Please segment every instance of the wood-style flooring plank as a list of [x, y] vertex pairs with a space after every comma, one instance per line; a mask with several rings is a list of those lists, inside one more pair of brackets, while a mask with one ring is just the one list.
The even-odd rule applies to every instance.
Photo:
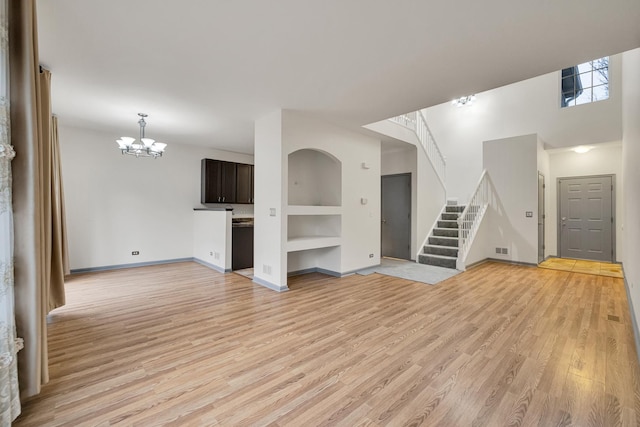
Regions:
[[71, 276], [67, 282], [67, 305], [52, 312], [48, 320], [50, 380], [39, 395], [26, 402], [15, 426], [192, 426], [380, 426], [393, 425], [424, 426], [635, 425], [640, 419], [640, 372], [623, 281], [617, 278], [488, 262], [434, 286], [376, 274], [335, 278], [316, 273], [290, 278], [288, 292], [277, 293], [254, 284], [247, 278], [234, 274], [220, 274], [198, 264], [187, 262]]

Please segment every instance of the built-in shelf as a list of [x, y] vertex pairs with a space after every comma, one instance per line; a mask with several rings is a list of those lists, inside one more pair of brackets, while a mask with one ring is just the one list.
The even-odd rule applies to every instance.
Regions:
[[[338, 251], [341, 244], [342, 200], [341, 194], [342, 164], [336, 157], [324, 151], [313, 149], [302, 149], [288, 154], [288, 205], [286, 209], [288, 238], [286, 246], [288, 253], [297, 253], [292, 257], [297, 257], [299, 262], [304, 268], [321, 265], [325, 268], [339, 270], [339, 251], [337, 257], [334, 248]], [[303, 252], [329, 248], [313, 254]]]
[[287, 252], [291, 252], [314, 249], [341, 246], [341, 237], [337, 236], [299, 236], [297, 237], [290, 237], [287, 242]]
[[288, 215], [340, 215], [342, 212], [342, 206], [320, 206], [298, 205], [289, 205], [287, 211]]

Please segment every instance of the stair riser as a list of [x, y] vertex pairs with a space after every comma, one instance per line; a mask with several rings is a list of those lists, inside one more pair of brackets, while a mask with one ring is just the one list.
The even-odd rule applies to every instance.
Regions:
[[441, 218], [443, 220], [457, 221], [459, 214], [457, 213], [442, 213]]
[[442, 267], [456, 269], [456, 259], [446, 259], [430, 257], [429, 255], [419, 255], [419, 262], [422, 264], [438, 266]]
[[458, 226], [457, 222], [453, 221], [438, 221], [437, 224], [438, 228], [458, 228]]
[[424, 253], [427, 254], [441, 255], [445, 256], [456, 257], [458, 256], [458, 249], [456, 248], [441, 246], [424, 246]]
[[458, 240], [456, 239], [452, 239], [440, 237], [429, 237], [428, 242], [431, 245], [436, 245], [449, 247], [453, 247], [457, 248], [458, 246]]
[[465, 206], [463, 205], [448, 205], [450, 206], [446, 206], [445, 211], [448, 212], [458, 212], [460, 213], [464, 210]]
[[433, 232], [433, 236], [436, 237], [458, 237], [458, 229], [434, 229]]

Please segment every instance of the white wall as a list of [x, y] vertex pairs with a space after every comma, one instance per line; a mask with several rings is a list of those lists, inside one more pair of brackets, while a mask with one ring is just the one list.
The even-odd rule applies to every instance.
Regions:
[[611, 56], [610, 67], [610, 99], [570, 108], [559, 108], [559, 72], [551, 73], [489, 91], [477, 94], [477, 100], [472, 106], [458, 107], [445, 103], [423, 110], [431, 130], [447, 160], [447, 197], [457, 197], [462, 204], [468, 200], [482, 171], [482, 141], [511, 137], [516, 135], [537, 134], [545, 143], [546, 148], [555, 148], [612, 141], [621, 139], [621, 55]]
[[226, 211], [198, 210], [193, 212], [194, 219], [193, 234], [193, 257], [197, 260], [201, 261], [212, 266], [217, 270], [223, 272], [232, 270], [232, 212]]
[[[278, 289], [286, 289], [287, 260], [285, 255], [286, 233], [286, 200], [287, 182], [284, 170], [286, 163], [286, 158], [283, 153], [282, 140], [282, 111], [277, 111], [255, 121], [255, 143], [254, 154], [255, 158], [254, 179], [255, 198], [254, 213], [254, 280], [263, 284], [272, 285]], [[270, 215], [271, 210], [275, 210], [274, 216]]]
[[[350, 272], [380, 263], [380, 172], [381, 168], [380, 149], [380, 140], [317, 120], [299, 112], [284, 110], [282, 114], [283, 164], [287, 159], [288, 154], [307, 148], [322, 150], [336, 158], [342, 163], [342, 240], [339, 263], [337, 263], [336, 251], [331, 251], [325, 256], [318, 254], [319, 267], [342, 273]], [[288, 187], [288, 173], [285, 167], [284, 184]], [[369, 201], [365, 206], [361, 204], [362, 197]], [[368, 170], [362, 167], [363, 161], [369, 165]], [[368, 254], [374, 254], [371, 259]]]
[[[417, 257], [422, 250], [422, 246], [439, 215], [447, 199], [449, 183], [446, 188], [443, 187], [437, 174], [414, 132], [403, 126], [388, 120], [377, 122], [363, 127], [398, 140], [389, 145], [397, 147], [402, 141], [415, 147], [410, 154], [406, 150], [402, 155], [392, 151], [382, 150], [383, 174], [412, 172], [412, 237], [411, 250], [412, 256]], [[447, 178], [451, 173], [447, 165]]]
[[622, 238], [624, 248], [622, 259], [626, 281], [628, 285], [636, 320], [640, 319], [640, 168], [637, 163], [640, 158], [640, 48], [624, 53], [623, 58], [624, 91], [623, 102], [622, 172], [624, 183], [623, 193], [624, 207], [624, 232]]
[[[536, 134], [483, 142], [483, 164], [491, 179], [497, 194], [497, 206], [489, 206], [488, 219], [491, 231], [486, 237], [486, 245], [495, 258], [527, 263], [537, 264], [537, 155], [538, 139]], [[495, 254], [495, 247], [508, 248], [509, 253], [505, 255]], [[526, 217], [527, 210], [533, 212], [533, 217]]]
[[[422, 246], [426, 241], [431, 230], [437, 220], [446, 202], [447, 196], [446, 188], [442, 186], [442, 184], [436, 172], [422, 147], [417, 148], [419, 154], [417, 157], [417, 169], [418, 173], [417, 182], [418, 193], [417, 194], [417, 226], [416, 233], [417, 245], [416, 250], [418, 253], [422, 251]], [[447, 176], [450, 171], [447, 170]]]
[[547, 249], [546, 256], [557, 256], [558, 228], [558, 203], [557, 178], [615, 174], [615, 178], [616, 244], [616, 259], [621, 261], [623, 250], [622, 228], [624, 223], [623, 198], [624, 178], [622, 174], [622, 148], [620, 143], [610, 143], [594, 145], [594, 149], [586, 153], [580, 154], [570, 150], [559, 151], [549, 150], [551, 176], [547, 179], [547, 188], [549, 196], [547, 200], [547, 224], [545, 236]]
[[[253, 164], [252, 156], [169, 142], [165, 155], [159, 159], [140, 159], [119, 154], [115, 141], [120, 132], [104, 133], [70, 127], [61, 124], [59, 132], [63, 178], [64, 182], [70, 265], [71, 270], [144, 262], [189, 258], [193, 256], [193, 207], [200, 207], [200, 160], [205, 157]], [[238, 205], [241, 210], [250, 210], [251, 207]], [[140, 251], [140, 255], [132, 256], [131, 251]]]
[[[255, 167], [256, 175], [254, 255], [255, 282], [279, 290], [287, 289], [287, 273], [310, 268], [319, 268], [342, 274], [380, 263], [380, 141], [318, 120], [301, 113], [282, 109], [258, 120], [255, 127]], [[341, 243], [339, 247], [318, 249], [288, 254], [287, 249], [288, 226], [289, 222], [287, 216], [290, 186], [294, 203], [323, 203], [326, 199], [334, 206], [334, 197], [323, 198], [304, 197], [304, 187], [311, 191], [326, 190], [317, 185], [331, 185], [336, 183], [335, 173], [319, 170], [316, 183], [295, 164], [296, 159], [313, 159], [314, 153], [304, 154], [299, 158], [294, 155], [292, 169], [292, 179], [289, 183], [289, 155], [304, 149], [320, 150], [338, 160], [341, 166], [341, 181], [339, 190], [332, 194], [340, 194], [341, 215], [338, 222], [335, 218], [327, 218], [329, 229], [341, 229]], [[292, 219], [292, 234], [307, 235], [303, 222], [308, 219]], [[309, 234], [314, 235], [320, 233], [310, 217]], [[275, 209], [276, 215], [270, 216], [270, 209]], [[362, 197], [368, 200], [367, 204], [361, 204]], [[363, 162], [368, 163], [368, 168], [361, 167]]]

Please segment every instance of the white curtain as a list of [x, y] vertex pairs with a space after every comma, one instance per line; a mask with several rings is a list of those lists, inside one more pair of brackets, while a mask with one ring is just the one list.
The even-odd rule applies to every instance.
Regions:
[[9, 67], [8, 60], [8, 0], [0, 0], [0, 425], [9, 425], [20, 413], [20, 401], [19, 397], [16, 353], [21, 348], [22, 344], [16, 337], [14, 306], [13, 236], [12, 190], [11, 175], [11, 161], [16, 155], [10, 143], [9, 97], [8, 90], [9, 85], [8, 72]]

